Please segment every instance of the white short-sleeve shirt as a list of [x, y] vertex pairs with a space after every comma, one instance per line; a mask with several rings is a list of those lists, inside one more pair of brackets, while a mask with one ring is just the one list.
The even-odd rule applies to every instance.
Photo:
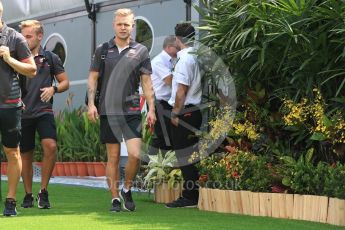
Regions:
[[195, 52], [194, 47], [190, 47], [182, 50], [177, 53], [177, 62], [174, 69], [173, 73], [172, 88], [171, 97], [169, 100], [169, 104], [174, 107], [175, 102], [177, 87], [178, 89], [178, 84], [182, 84], [189, 87], [186, 97], [184, 105], [197, 105], [201, 103], [201, 98], [202, 94], [201, 89], [201, 77], [199, 67], [196, 56], [192, 53]]
[[171, 95], [171, 86], [165, 84], [164, 79], [172, 74], [172, 59], [169, 54], [165, 51], [164, 50], [156, 56], [151, 62], [152, 67], [152, 71], [151, 78], [156, 99], [158, 100], [162, 100], [167, 101], [170, 99]]

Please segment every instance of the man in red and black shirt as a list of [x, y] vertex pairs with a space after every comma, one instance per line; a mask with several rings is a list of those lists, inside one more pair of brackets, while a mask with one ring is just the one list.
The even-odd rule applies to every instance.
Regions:
[[[120, 196], [123, 201], [123, 208], [129, 211], [135, 211], [135, 206], [131, 194], [131, 188], [139, 166], [140, 153], [141, 147], [141, 115], [138, 88], [141, 81], [144, 94], [149, 107], [147, 115], [148, 124], [149, 122], [152, 126], [156, 121], [153, 89], [150, 75], [152, 71], [149, 53], [146, 47], [132, 40], [130, 36], [134, 26], [134, 17], [133, 12], [129, 9], [119, 9], [114, 13], [113, 28], [115, 32], [115, 37], [111, 38], [107, 43], [108, 50], [106, 55], [102, 55], [102, 45], [96, 49], [91, 65], [88, 82], [88, 116], [91, 121], [95, 121], [100, 114], [100, 134], [101, 142], [106, 144], [108, 161], [106, 171], [107, 181], [112, 197], [112, 204], [110, 211], [117, 212], [121, 210]], [[125, 139], [128, 152], [128, 161], [125, 170], [125, 181], [120, 194], [118, 190], [119, 174], [120, 144], [123, 138]], [[99, 110], [95, 107], [94, 101], [99, 77], [102, 78], [102, 82], [100, 98]], [[104, 58], [104, 74], [100, 76], [102, 58]]]
[[[45, 51], [40, 45], [44, 35], [43, 26], [38, 20], [27, 20], [20, 23], [21, 32], [27, 41], [37, 66], [37, 74], [35, 78], [27, 80], [25, 86], [27, 92], [23, 98], [25, 109], [22, 115], [21, 126], [22, 124], [22, 137], [20, 143], [21, 156], [23, 164], [22, 175], [26, 194], [21, 206], [25, 208], [33, 207], [32, 182], [33, 170], [32, 166], [35, 144], [35, 135], [37, 130], [40, 138], [43, 151], [43, 157], [41, 175], [41, 187], [37, 197], [38, 207], [42, 209], [50, 209], [50, 205], [47, 188], [51, 174], [55, 165], [57, 148], [57, 142], [56, 129], [53, 111], [52, 99], [54, 94], [66, 91], [69, 87], [69, 80], [62, 63], [59, 57], [55, 54], [49, 51]], [[59, 85], [52, 84], [56, 81]]]
[[21, 110], [22, 106], [21, 95], [17, 73], [30, 77], [33, 77], [36, 73], [36, 66], [27, 43], [22, 35], [6, 25], [2, 20], [3, 8], [2, 2], [0, 0], [0, 30], [1, 32], [0, 57], [0, 122], [1, 140], [8, 162], [8, 167], [7, 171], [8, 179], [8, 192], [5, 204], [3, 215], [8, 216], [13, 216], [17, 215], [16, 206], [16, 193], [17, 187], [20, 177], [22, 165], [19, 149], [20, 131]]

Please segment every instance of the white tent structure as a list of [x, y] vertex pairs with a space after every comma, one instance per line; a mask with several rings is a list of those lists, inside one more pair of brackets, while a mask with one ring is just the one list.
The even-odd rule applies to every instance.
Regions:
[[71, 9], [81, 7], [85, 7], [84, 0], [2, 0], [5, 9], [4, 18], [8, 24], [34, 17], [35, 18], [49, 14], [59, 15], [59, 12], [63, 11], [67, 9]]

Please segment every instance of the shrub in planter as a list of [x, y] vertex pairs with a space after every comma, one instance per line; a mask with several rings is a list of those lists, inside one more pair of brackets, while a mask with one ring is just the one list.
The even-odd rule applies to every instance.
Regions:
[[325, 175], [327, 175], [325, 179], [324, 186], [324, 195], [331, 197], [336, 197], [341, 199], [345, 199], [345, 179], [344, 181], [345, 175], [345, 165], [339, 163], [335, 163], [330, 166], [327, 167], [328, 174]]
[[[158, 189], [160, 194], [162, 193], [161, 189], [165, 190], [163, 193], [169, 194], [165, 196], [163, 195], [158, 196], [161, 198], [158, 201], [156, 195], [156, 201], [165, 203], [170, 202], [180, 196], [181, 192], [181, 185], [182, 177], [181, 170], [173, 167], [176, 162], [175, 152], [171, 151], [166, 152], [164, 155], [160, 152], [156, 155], [148, 155], [150, 160], [147, 166], [142, 166], [146, 169], [147, 173], [144, 178], [144, 183], [148, 189], [155, 188], [155, 192], [157, 195]], [[173, 192], [171, 191], [177, 190], [177, 192]]]
[[62, 111], [56, 118], [57, 133], [59, 150], [60, 156], [63, 161], [104, 161], [106, 154], [105, 145], [100, 143], [99, 134], [99, 122], [93, 123], [90, 122], [87, 117], [87, 113], [81, 108], [79, 109], [75, 109], [71, 111], [67, 110]]
[[324, 196], [340, 198], [341, 199], [345, 199], [345, 183], [344, 179], [345, 175], [345, 166], [340, 163], [335, 163], [331, 165], [324, 162], [320, 162], [315, 165], [312, 161], [313, 149], [309, 149], [306, 154], [303, 154], [297, 161], [290, 157], [285, 157], [281, 158], [282, 162], [278, 167], [278, 172], [282, 177], [282, 183], [289, 188], [289, 192], [299, 194], [304, 194]]
[[226, 152], [214, 154], [211, 156], [201, 161], [198, 166], [201, 174], [200, 183], [206, 187], [213, 188], [239, 190], [261, 191], [262, 192], [270, 191], [271, 184], [273, 180], [271, 166], [268, 162], [267, 158], [263, 156], [257, 156], [252, 153], [234, 148], [230, 150], [232, 152]]

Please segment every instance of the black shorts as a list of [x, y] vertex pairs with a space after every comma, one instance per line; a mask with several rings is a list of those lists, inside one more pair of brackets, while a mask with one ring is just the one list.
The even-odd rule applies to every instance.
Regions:
[[108, 143], [121, 143], [123, 137], [126, 141], [127, 140], [135, 138], [141, 138], [141, 115], [109, 115], [111, 116], [102, 115], [100, 118], [100, 139], [103, 144]]
[[56, 140], [57, 138], [56, 132], [56, 128], [54, 116], [53, 114], [45, 114], [39, 117], [27, 119], [22, 119], [21, 124], [22, 128], [21, 133], [22, 131], [22, 135], [20, 143], [20, 148], [21, 152], [25, 152], [33, 150], [35, 147], [35, 137], [36, 131], [37, 131], [41, 140], [44, 139], [52, 139]]
[[21, 112], [22, 114], [21, 108], [11, 108], [7, 109], [0, 109], [0, 129], [3, 147], [4, 146], [8, 148], [14, 148], [18, 147], [21, 135], [21, 122], [20, 124], [21, 116]]

